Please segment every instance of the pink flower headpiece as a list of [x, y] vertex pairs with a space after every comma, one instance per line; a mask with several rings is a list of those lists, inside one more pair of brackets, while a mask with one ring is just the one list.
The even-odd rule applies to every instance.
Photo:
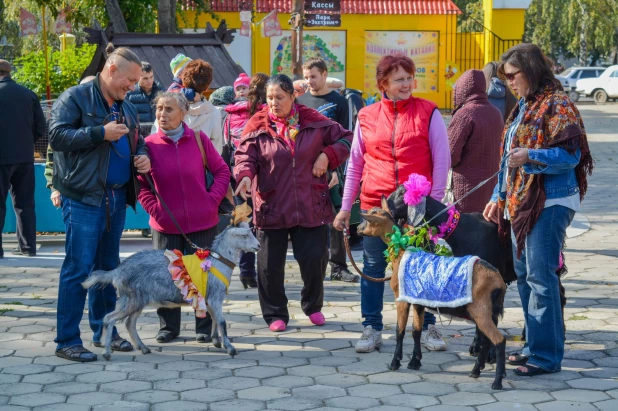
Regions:
[[427, 196], [431, 190], [431, 182], [428, 181], [426, 177], [419, 174], [414, 173], [409, 175], [408, 181], [403, 184], [406, 190], [404, 197], [404, 202], [408, 205], [416, 205], [420, 203], [423, 197]]

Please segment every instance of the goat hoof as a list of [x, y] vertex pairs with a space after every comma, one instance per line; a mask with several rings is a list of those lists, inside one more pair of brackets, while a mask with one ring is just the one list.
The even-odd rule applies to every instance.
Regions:
[[213, 346], [217, 348], [222, 348], [222, 345], [220, 340], [218, 339], [213, 338]]
[[420, 369], [422, 365], [420, 361], [421, 360], [418, 360], [412, 359], [408, 365], [407, 368], [413, 370], [418, 370]]
[[142, 346], [141, 351], [144, 355], [146, 354], [150, 354], [151, 352], [151, 350], [147, 347], [143, 347]]
[[475, 379], [480, 377], [480, 372], [478, 372], [472, 371], [469, 375], [469, 377], [474, 378], [475, 378]]
[[497, 383], [495, 382], [493, 383], [491, 388], [495, 390], [502, 390], [503, 388], [502, 384], [501, 383]]
[[112, 360], [111, 359], [111, 354], [107, 353], [104, 353], [103, 356], [104, 359], [108, 361]]
[[400, 361], [393, 361], [389, 367], [389, 370], [394, 371], [398, 370], [399, 369], [401, 365]]
[[237, 350], [233, 347], [229, 349], [228, 348], [227, 352], [230, 356], [235, 357], [233, 356], [237, 355]]

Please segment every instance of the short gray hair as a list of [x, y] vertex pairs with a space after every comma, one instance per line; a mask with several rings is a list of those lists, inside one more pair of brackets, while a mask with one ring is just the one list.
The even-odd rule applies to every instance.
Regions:
[[176, 92], [164, 91], [157, 94], [153, 101], [153, 105], [156, 106], [161, 99], [171, 99], [175, 100], [178, 106], [185, 115], [189, 109], [189, 103], [186, 97], [180, 92]]

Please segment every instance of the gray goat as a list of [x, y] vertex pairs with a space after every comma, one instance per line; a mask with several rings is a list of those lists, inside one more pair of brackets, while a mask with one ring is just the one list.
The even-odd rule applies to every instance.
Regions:
[[[171, 308], [186, 305], [179, 290], [174, 283], [168, 270], [169, 260], [164, 255], [164, 250], [150, 250], [140, 252], [128, 258], [112, 271], [94, 271], [89, 278], [82, 284], [84, 288], [113, 284], [119, 295], [115, 310], [104, 317], [104, 325], [106, 329], [105, 352], [102, 356], [108, 361], [111, 357], [112, 328], [116, 322], [124, 320], [131, 339], [144, 355], [152, 351], [141, 341], [136, 328], [137, 320], [145, 306]], [[238, 265], [241, 252], [258, 252], [260, 247], [248, 224], [243, 222], [236, 226], [229, 226], [215, 238], [211, 251]], [[228, 340], [225, 320], [222, 308], [226, 293], [225, 285], [215, 276], [209, 273], [206, 299], [209, 312], [213, 319], [212, 337], [214, 345], [220, 349], [222, 340], [227, 353], [234, 357], [236, 350]], [[230, 281], [233, 269], [211, 256], [212, 266], [216, 268]], [[216, 337], [217, 329], [220, 339]]]

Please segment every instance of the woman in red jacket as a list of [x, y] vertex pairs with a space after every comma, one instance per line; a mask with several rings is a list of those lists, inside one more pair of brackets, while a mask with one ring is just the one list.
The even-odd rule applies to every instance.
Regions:
[[[182, 121], [189, 108], [189, 103], [182, 93], [165, 92], [160, 94], [155, 98], [156, 116], [160, 131], [147, 137], [146, 142], [152, 166], [149, 173], [157, 190], [163, 199], [183, 231], [193, 243], [201, 247], [210, 247], [217, 233], [218, 215], [218, 205], [226, 194], [230, 178], [230, 171], [210, 140], [202, 131], [198, 135]], [[185, 240], [160, 202], [151, 190], [148, 182], [144, 176], [139, 176], [141, 188], [138, 199], [150, 217], [149, 223], [152, 229], [153, 247], [157, 249], [179, 250], [186, 254], [195, 252]], [[158, 342], [165, 343], [179, 335], [181, 322], [181, 308], [159, 308], [157, 312], [160, 318], [161, 328], [156, 337]], [[196, 318], [196, 342], [209, 342], [212, 320], [208, 314], [204, 319]], [[214, 177], [214, 182], [208, 191], [206, 185], [202, 155], [197, 141], [199, 137], [205, 152], [206, 162]]]
[[[433, 185], [429, 196], [439, 201], [443, 199], [450, 162], [450, 156], [446, 128], [438, 108], [433, 102], [412, 96], [416, 69], [413, 61], [405, 55], [389, 55], [381, 58], [377, 66], [376, 75], [377, 84], [382, 93], [382, 100], [359, 111], [348, 167], [342, 207], [333, 224], [335, 228], [342, 229], [342, 225], [349, 226], [351, 205], [361, 190], [361, 209], [367, 211], [373, 207], [380, 207], [382, 195], [388, 196], [407, 180], [410, 174], [415, 173], [425, 176]], [[381, 331], [383, 327], [382, 317], [384, 282], [373, 282], [361, 279], [361, 307], [364, 331], [356, 346], [356, 352], [371, 352], [382, 344]], [[387, 247], [380, 237], [367, 237], [363, 239], [364, 255], [364, 274], [377, 278], [384, 278], [387, 264], [383, 254]], [[424, 327], [429, 331], [423, 334], [423, 345], [430, 350], [446, 350], [446, 344], [435, 326], [435, 316], [426, 310]]]
[[254, 207], [254, 223], [258, 230], [258, 237], [262, 248], [258, 255], [258, 293], [263, 316], [272, 331], [285, 331], [289, 318], [284, 283], [284, 272], [289, 234], [291, 238], [295, 258], [299, 264], [304, 286], [301, 292], [301, 307], [314, 325], [324, 325], [325, 319], [321, 312], [323, 301], [323, 280], [328, 259], [327, 246], [328, 224], [333, 221], [334, 214], [328, 187], [328, 170], [334, 170], [348, 158], [353, 134], [311, 108], [295, 104], [293, 83], [286, 75], [278, 75], [271, 78], [267, 84], [267, 106], [253, 116], [244, 129], [240, 143], [235, 155], [235, 175], [238, 182], [236, 194], [246, 198], [252, 195]]

